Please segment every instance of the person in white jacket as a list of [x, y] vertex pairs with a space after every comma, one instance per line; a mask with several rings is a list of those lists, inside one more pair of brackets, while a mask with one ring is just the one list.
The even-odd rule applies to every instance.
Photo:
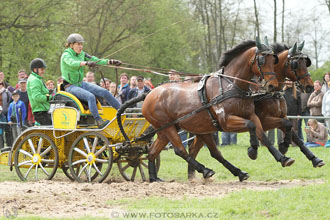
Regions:
[[[322, 115], [325, 117], [330, 117], [330, 90], [328, 90], [324, 95], [322, 101]], [[328, 134], [329, 133], [330, 127], [330, 119], [325, 119], [325, 123], [328, 130]], [[330, 86], [330, 81], [328, 84], [329, 88]]]

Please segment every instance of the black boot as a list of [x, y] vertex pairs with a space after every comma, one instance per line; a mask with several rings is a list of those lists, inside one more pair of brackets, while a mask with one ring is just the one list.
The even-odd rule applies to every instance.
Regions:
[[163, 182], [163, 180], [157, 177], [157, 173], [155, 163], [155, 161], [150, 161], [149, 159], [148, 165], [149, 179], [150, 183], [155, 182]]
[[248, 150], [248, 155], [250, 159], [255, 160], [257, 159], [258, 149], [259, 148], [253, 147], [249, 147]]
[[286, 154], [288, 150], [288, 146], [286, 146], [285, 142], [283, 142], [279, 144], [279, 150], [284, 156]]

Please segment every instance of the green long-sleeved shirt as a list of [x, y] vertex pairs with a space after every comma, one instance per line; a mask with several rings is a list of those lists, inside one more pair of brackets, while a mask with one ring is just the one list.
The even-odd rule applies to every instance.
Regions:
[[[81, 86], [81, 82], [83, 81], [84, 73], [84, 66], [80, 66], [80, 63], [84, 61], [94, 61], [94, 62], [99, 60], [100, 59], [94, 56], [86, 56], [85, 52], [83, 51], [79, 54], [77, 54], [72, 48], [68, 48], [66, 49], [65, 49], [61, 57], [61, 66], [62, 78], [69, 83], [74, 85]], [[107, 65], [109, 60], [107, 59], [102, 59], [96, 64], [103, 65]]]
[[33, 72], [32, 72], [29, 77], [27, 81], [27, 91], [32, 110], [32, 112], [47, 111], [49, 110], [50, 106], [49, 101], [47, 101], [47, 94], [49, 94], [49, 90], [48, 90], [43, 82], [43, 78], [37, 74]]

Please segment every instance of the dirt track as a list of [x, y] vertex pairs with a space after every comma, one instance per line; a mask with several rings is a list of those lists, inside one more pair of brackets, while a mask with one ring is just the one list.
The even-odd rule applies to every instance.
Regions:
[[208, 182], [180, 183], [176, 182], [166, 183], [143, 183], [123, 182], [95, 184], [81, 183], [83, 184], [65, 181], [51, 181], [29, 182], [25, 183], [19, 182], [4, 182], [0, 184], [0, 200], [1, 204], [12, 204], [18, 207], [18, 216], [22, 217], [28, 215], [50, 217], [69, 217], [100, 216], [109, 217], [113, 211], [123, 211], [123, 207], [110, 205], [109, 201], [125, 198], [145, 198], [150, 196], [171, 198], [172, 199], [179, 199], [184, 197], [222, 197], [230, 193], [244, 189], [257, 190], [276, 190], [281, 188], [324, 183], [321, 181], [311, 181], [294, 180], [290, 181], [262, 182], [255, 181], [239, 182], [224, 182], [220, 183]]

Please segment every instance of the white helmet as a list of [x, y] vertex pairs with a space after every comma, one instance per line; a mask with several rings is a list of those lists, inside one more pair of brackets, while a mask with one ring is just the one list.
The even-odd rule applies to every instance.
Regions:
[[72, 33], [74, 34], [70, 34], [67, 39], [67, 43], [69, 44], [74, 43], [78, 42], [76, 43], [80, 43], [84, 42], [84, 39], [80, 34], [76, 33]]

